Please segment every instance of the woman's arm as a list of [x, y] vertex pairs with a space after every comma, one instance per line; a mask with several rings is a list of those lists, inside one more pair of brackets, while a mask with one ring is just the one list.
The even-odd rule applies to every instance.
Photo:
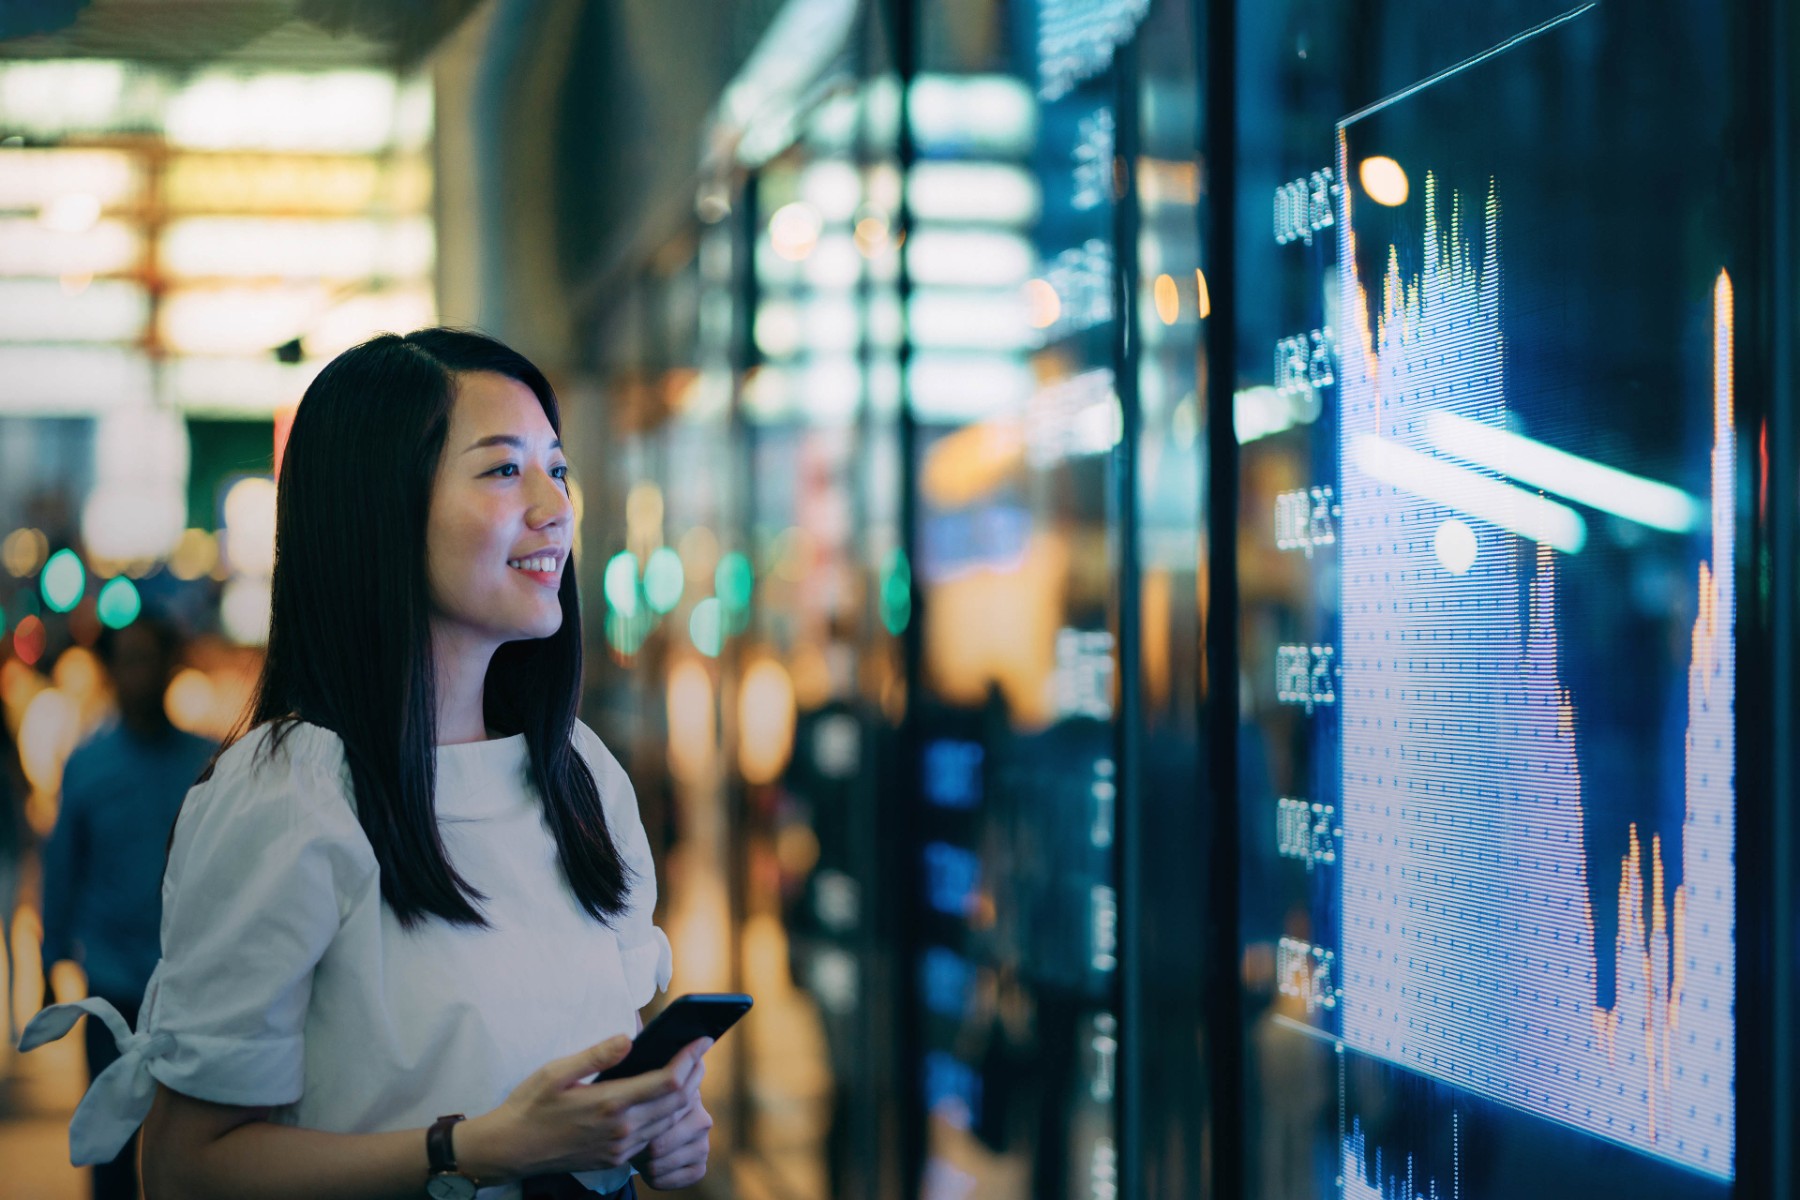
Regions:
[[[160, 1085], [143, 1127], [143, 1181], [149, 1200], [417, 1200], [429, 1176], [425, 1128], [369, 1134], [329, 1133], [268, 1122], [266, 1109], [220, 1105], [192, 1098]], [[625, 1164], [675, 1127], [697, 1099], [704, 1041], [689, 1046], [662, 1070], [611, 1083], [584, 1085], [577, 1082], [622, 1059], [631, 1041], [621, 1037], [545, 1066], [521, 1084], [498, 1109], [457, 1124], [452, 1136], [459, 1169], [487, 1187], [537, 1173], [605, 1168]]]
[[[208, 1200], [212, 1197], [280, 1198], [338, 1197], [342, 1200], [414, 1200], [421, 1195], [429, 1173], [424, 1129], [357, 1135], [332, 1134], [272, 1124], [265, 1119], [269, 1110], [212, 1104], [159, 1086], [142, 1130], [142, 1176], [147, 1200]], [[460, 1127], [455, 1134], [460, 1156], [469, 1133]]]

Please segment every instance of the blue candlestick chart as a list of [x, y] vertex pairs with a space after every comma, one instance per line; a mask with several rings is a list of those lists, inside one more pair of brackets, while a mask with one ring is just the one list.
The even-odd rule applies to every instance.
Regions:
[[[1421, 269], [1409, 276], [1393, 251], [1376, 289], [1361, 274], [1348, 181], [1338, 208], [1341, 561], [1341, 1036], [1350, 1047], [1441, 1079], [1461, 1088], [1727, 1180], [1734, 1174], [1734, 464], [1731, 279], [1721, 271], [1714, 286], [1710, 557], [1698, 566], [1688, 685], [1685, 799], [1677, 884], [1670, 886], [1662, 837], [1632, 827], [1621, 873], [1616, 944], [1597, 946], [1584, 839], [1583, 775], [1575, 736], [1581, 709], [1560, 674], [1557, 553], [1579, 551], [1582, 527], [1574, 512], [1438, 445], [1446, 419], [1502, 430], [1508, 421], [1506, 345], [1502, 330], [1502, 204], [1497, 185], [1479, 200], [1480, 241], [1470, 239], [1470, 200], [1426, 178]], [[1616, 997], [1602, 1008], [1597, 989], [1599, 954], [1616, 963]], [[1348, 139], [1339, 132], [1338, 179], [1351, 181]]]

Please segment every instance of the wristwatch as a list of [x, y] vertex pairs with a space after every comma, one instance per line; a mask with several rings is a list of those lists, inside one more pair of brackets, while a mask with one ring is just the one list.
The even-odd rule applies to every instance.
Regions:
[[425, 1192], [433, 1200], [473, 1200], [478, 1190], [475, 1181], [457, 1168], [452, 1142], [452, 1127], [466, 1118], [461, 1113], [438, 1117], [427, 1132], [427, 1147], [430, 1175]]

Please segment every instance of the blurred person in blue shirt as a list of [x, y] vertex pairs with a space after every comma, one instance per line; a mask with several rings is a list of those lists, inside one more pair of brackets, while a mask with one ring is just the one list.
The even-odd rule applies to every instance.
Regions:
[[24, 792], [15, 782], [16, 755], [14, 746], [4, 726], [0, 723], [0, 962], [1, 978], [7, 981], [6, 994], [0, 994], [0, 1011], [4, 1011], [9, 1043], [16, 1045], [20, 1034], [11, 1000], [11, 981], [17, 978], [17, 964], [13, 956], [11, 930], [21, 874], [20, 864], [28, 841], [26, 824], [20, 802]]
[[[183, 648], [180, 633], [167, 617], [149, 611], [123, 630], [106, 630], [97, 648], [117, 692], [118, 719], [75, 750], [65, 767], [58, 819], [43, 852], [43, 906], [45, 979], [55, 961], [72, 958], [85, 968], [89, 994], [106, 999], [135, 1027], [140, 1002], [160, 955], [161, 884], [169, 836], [183, 798], [213, 754], [214, 743], [176, 729], [165, 714], [164, 695]], [[137, 1197], [136, 1136], [112, 1163], [94, 1168], [94, 1197]], [[118, 1057], [112, 1036], [92, 1018], [86, 1019], [89, 1078], [96, 1077]]]

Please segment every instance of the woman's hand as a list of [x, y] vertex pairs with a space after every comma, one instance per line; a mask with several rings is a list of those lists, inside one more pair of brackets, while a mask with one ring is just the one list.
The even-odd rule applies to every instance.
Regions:
[[[621, 1035], [540, 1068], [519, 1085], [496, 1110], [461, 1123], [452, 1134], [459, 1168], [484, 1185], [540, 1174], [606, 1169], [625, 1165], [676, 1130], [697, 1104], [703, 1051], [712, 1044], [709, 1038], [690, 1043], [663, 1069], [620, 1080], [587, 1084], [579, 1082], [623, 1060], [632, 1040]], [[691, 1154], [691, 1132], [681, 1144]]]
[[[694, 1072], [685, 1092], [689, 1102], [669, 1131], [653, 1139], [642, 1153], [633, 1157], [632, 1162], [650, 1186], [663, 1190], [692, 1186], [705, 1176], [710, 1146], [708, 1133], [714, 1121], [704, 1108], [699, 1095], [699, 1086], [705, 1070], [703, 1061]], [[710, 1040], [703, 1040], [699, 1045], [711, 1045]]]

